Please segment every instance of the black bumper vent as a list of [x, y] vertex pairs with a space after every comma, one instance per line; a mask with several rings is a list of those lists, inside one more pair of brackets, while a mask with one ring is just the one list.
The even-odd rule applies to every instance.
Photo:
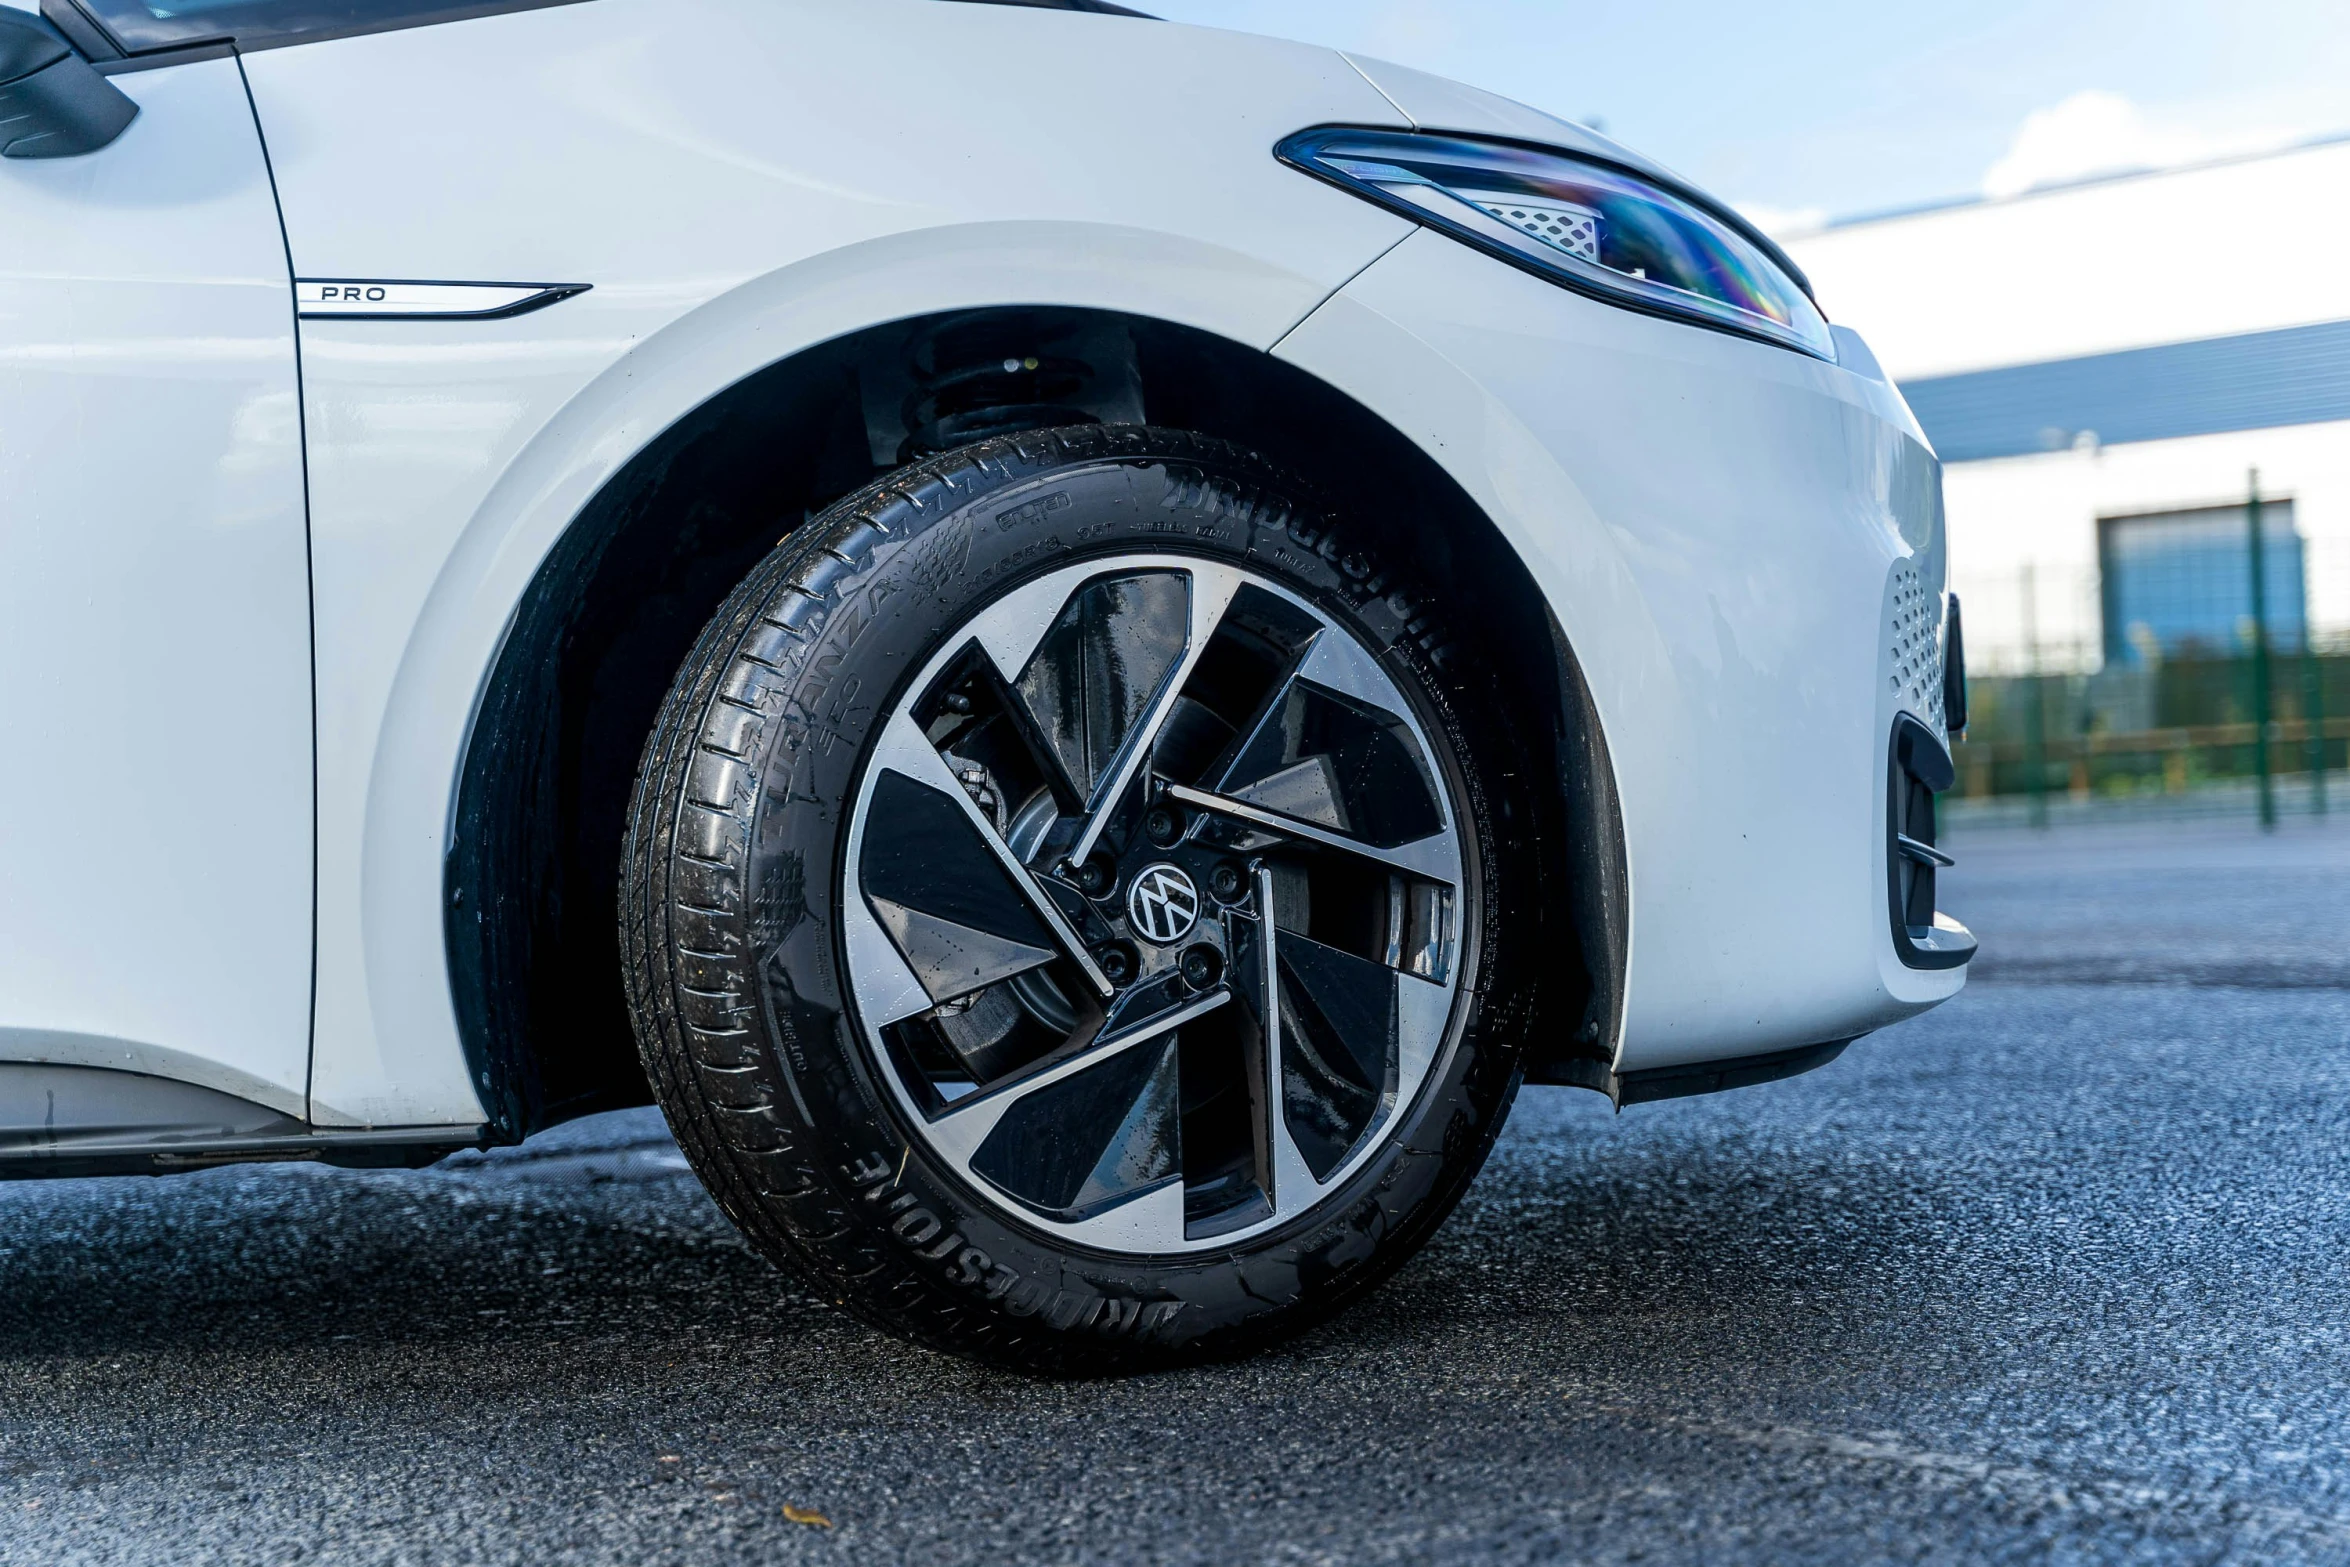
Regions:
[[1936, 845], [1935, 796], [1951, 787], [1955, 780], [1954, 762], [1938, 737], [1919, 720], [1905, 713], [1896, 719], [1891, 738], [1888, 786], [1888, 882], [1892, 938], [1902, 963], [1916, 969], [1946, 969], [1965, 965], [1977, 951], [1974, 936], [1936, 909], [1936, 873], [1954, 862]]

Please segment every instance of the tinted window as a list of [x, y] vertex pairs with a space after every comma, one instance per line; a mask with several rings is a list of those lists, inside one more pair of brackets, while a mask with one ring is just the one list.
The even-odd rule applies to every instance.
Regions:
[[491, 0], [487, 3], [452, 3], [448, 0], [75, 0], [127, 54], [228, 39], [249, 48], [408, 27], [574, 2], [570, 0]]
[[[2245, 506], [2237, 505], [2099, 519], [2105, 658], [2112, 665], [2151, 667], [2173, 657], [2228, 657], [2249, 651], [2254, 640], [2249, 517]], [[2297, 650], [2307, 617], [2302, 544], [2290, 498], [2262, 504], [2263, 608], [2272, 648]]]

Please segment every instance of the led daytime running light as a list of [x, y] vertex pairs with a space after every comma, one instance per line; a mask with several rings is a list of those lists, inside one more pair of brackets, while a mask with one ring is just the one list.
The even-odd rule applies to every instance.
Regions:
[[1282, 161], [1571, 288], [1627, 307], [1761, 339], [1826, 359], [1835, 357], [1829, 326], [1790, 266], [1764, 242], [1700, 200], [1619, 167], [1550, 149], [1441, 134], [1327, 127], [1292, 135], [1275, 149]]

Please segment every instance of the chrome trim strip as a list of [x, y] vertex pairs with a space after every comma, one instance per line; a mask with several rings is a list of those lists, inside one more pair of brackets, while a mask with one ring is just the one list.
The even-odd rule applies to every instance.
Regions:
[[590, 290], [589, 284], [449, 282], [421, 280], [306, 278], [295, 280], [297, 317], [308, 320], [488, 320], [524, 314]]

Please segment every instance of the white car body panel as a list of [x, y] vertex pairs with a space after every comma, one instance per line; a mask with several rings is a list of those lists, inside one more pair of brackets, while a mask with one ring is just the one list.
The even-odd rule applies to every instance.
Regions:
[[[1884, 907], [1887, 734], [1898, 710], [1943, 727], [1891, 678], [1886, 604], [1893, 573], [1906, 564], [1937, 594], [1947, 574], [1937, 469], [1917, 424], [1858, 333], [1836, 328], [1840, 366], [1695, 327], [1634, 316], [1490, 263], [1425, 232], [1381, 260], [1276, 350], [1379, 412], [1438, 460], [1504, 530], [1560, 617], [1591, 685], [1616, 772], [1633, 891], [1618, 1072], [1771, 1052], [1859, 1034], [1940, 1003], [1964, 986], [1965, 969], [1911, 969], [1895, 952]], [[1366, 56], [1348, 58], [1413, 125], [1555, 145], [1678, 182], [1673, 172], [1587, 128], [1470, 86]], [[1839, 673], [1865, 669], [1874, 680], [1839, 689]]]
[[[7, 667], [70, 670], [71, 681], [0, 684], [0, 716], [72, 767], [0, 769], [8, 889], [0, 898], [0, 1060], [25, 1059], [33, 1036], [133, 1042], [137, 1069], [220, 1088], [328, 1128], [472, 1127], [485, 1119], [451, 998], [443, 866], [476, 703], [535, 572], [597, 493], [665, 430], [747, 375], [873, 324], [982, 305], [1058, 305], [1146, 316], [1275, 353], [1381, 415], [1449, 472], [1519, 552], [1577, 650], [1613, 756], [1630, 876], [1630, 958], [1616, 1067], [1627, 1072], [1812, 1045], [1860, 1033], [1954, 994], [1964, 970], [1913, 971], [1892, 950], [1885, 879], [1886, 740], [1902, 693], [1887, 674], [1886, 598], [1897, 571], [1942, 584], [1937, 477], [1913, 421], [1853, 338], [1845, 365], [1603, 304], [1517, 270], [1276, 162], [1273, 143], [1316, 123], [1440, 128], [1544, 141], [1655, 170], [1602, 137], [1498, 98], [1383, 62], [1173, 24], [932, 0], [601, 0], [292, 46], [116, 78], [149, 112], [105, 152], [52, 165], [0, 164], [0, 353], [27, 365], [62, 352], [49, 303], [101, 277], [113, 312], [71, 316], [75, 368], [0, 375], [0, 495], [57, 496], [0, 532], [0, 606]], [[295, 389], [294, 279], [588, 285], [535, 313], [485, 320], [302, 319]], [[132, 723], [91, 698], [141, 690], [157, 661], [125, 628], [168, 643], [177, 704], [150, 697]], [[76, 230], [49, 193], [79, 179], [149, 191]], [[169, 432], [142, 465], [89, 462], [121, 429]], [[186, 775], [167, 800], [147, 795], [160, 740]], [[121, 927], [134, 886], [139, 960], [89, 936]], [[310, 856], [312, 668], [316, 679], [316, 865]], [[25, 264], [18, 211], [55, 253]], [[74, 595], [114, 594], [112, 619], [76, 613]], [[111, 382], [90, 345], [140, 372]]]
[[299, 413], [287, 263], [260, 140], [235, 61], [213, 60], [125, 77], [142, 114], [102, 157], [0, 163], [0, 699], [0, 1060], [128, 1070], [196, 1083], [299, 1117], [307, 1094], [311, 976], [311, 694]]
[[[872, 323], [965, 305], [1081, 304], [1167, 319], [1265, 348], [1412, 226], [1279, 166], [1267, 150], [1286, 131], [1323, 120], [1402, 124], [1384, 99], [1334, 53], [1128, 20], [896, 0], [845, 7], [688, 0], [602, 1], [260, 52], [245, 61], [275, 167], [297, 277], [589, 282], [591, 293], [503, 322], [303, 321], [317, 602], [320, 728], [319, 1013], [313, 1117], [322, 1126], [478, 1121], [446, 980], [440, 863], [469, 717], [511, 611], [564, 524], [644, 442], [731, 382], [800, 349]], [[1034, 98], [1003, 90], [1021, 80], [1053, 84]]]
[[1894, 954], [1884, 893], [1885, 746], [1895, 712], [1878, 639], [1889, 572], [1915, 557], [1926, 580], [1942, 580], [1939, 518], [1917, 507], [1914, 475], [1932, 463], [1890, 386], [1773, 346], [1617, 310], [1490, 261], [1436, 233], [1401, 244], [1285, 340], [1276, 352], [1360, 400], [1432, 454], [1504, 530], [1560, 617], [1590, 683], [1617, 775], [1632, 892], [1626, 1005], [1616, 1069], [1627, 1072], [1792, 1048], [1862, 1033], [1955, 994], [1964, 972], [1909, 970]]

